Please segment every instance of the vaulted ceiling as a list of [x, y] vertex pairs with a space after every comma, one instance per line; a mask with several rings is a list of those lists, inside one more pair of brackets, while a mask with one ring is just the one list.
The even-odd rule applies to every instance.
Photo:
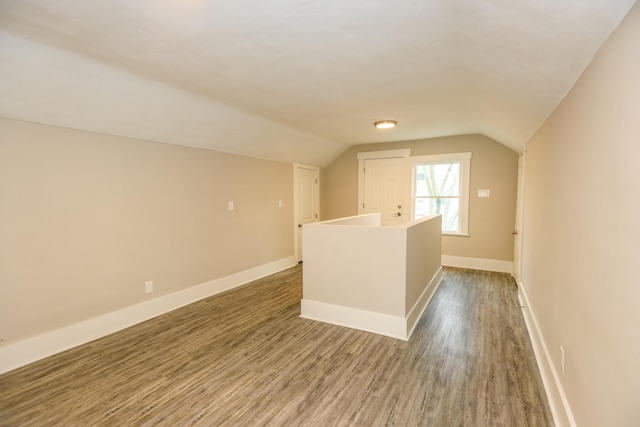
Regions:
[[[266, 158], [324, 166], [352, 144], [417, 139], [457, 134], [482, 133], [518, 152], [561, 100], [633, 4], [632, 0], [208, 0], [0, 0], [0, 116], [112, 134], [207, 148]], [[397, 119], [399, 127], [385, 131], [374, 129], [372, 122], [382, 119]]]

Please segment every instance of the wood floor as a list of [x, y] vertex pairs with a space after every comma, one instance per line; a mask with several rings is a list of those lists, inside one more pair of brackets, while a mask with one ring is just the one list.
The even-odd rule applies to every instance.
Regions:
[[298, 318], [302, 291], [300, 267], [296, 267], [207, 299], [101, 339], [0, 376], [0, 426], [150, 426], [155, 425], [170, 426], [386, 426], [553, 426], [553, 422], [520, 309], [516, 307], [517, 289], [509, 275], [447, 268], [443, 281], [409, 342]]

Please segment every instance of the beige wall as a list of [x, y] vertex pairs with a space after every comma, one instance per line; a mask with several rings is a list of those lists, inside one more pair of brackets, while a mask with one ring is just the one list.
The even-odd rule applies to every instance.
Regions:
[[[410, 148], [412, 156], [461, 152], [472, 152], [470, 186], [469, 237], [444, 236], [442, 242], [442, 251], [444, 255], [512, 261], [513, 257], [513, 237], [511, 233], [514, 228], [517, 182], [518, 154], [489, 138], [479, 135], [464, 135], [415, 141], [378, 144], [359, 145], [348, 150], [335, 160], [325, 169], [323, 177], [322, 211], [323, 219], [331, 219], [357, 214], [358, 186], [358, 169], [357, 152]], [[491, 189], [491, 198], [477, 198], [477, 189]]]
[[[293, 255], [293, 169], [291, 164], [256, 159], [212, 151], [124, 138], [0, 118], [0, 334], [7, 344], [212, 280]], [[144, 281], [154, 280], [155, 293], [144, 294]], [[235, 211], [227, 211], [227, 201], [235, 201]], [[278, 200], [283, 200], [283, 208], [278, 208]]]
[[[538, 321], [540, 333], [578, 426], [639, 426], [640, 420], [640, 279], [637, 268], [640, 261], [640, 166], [640, 7], [636, 5], [619, 28], [604, 45], [592, 63], [563, 101], [529, 142], [526, 162], [524, 252], [522, 284], [529, 297], [532, 312]], [[564, 375], [560, 369], [560, 346], [564, 347], [566, 362]]]

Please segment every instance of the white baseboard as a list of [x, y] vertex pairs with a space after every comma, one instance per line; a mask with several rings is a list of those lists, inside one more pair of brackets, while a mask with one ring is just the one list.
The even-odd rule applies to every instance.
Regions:
[[405, 318], [396, 316], [330, 304], [312, 300], [301, 299], [301, 313], [300, 317], [308, 319], [378, 334], [402, 340], [406, 340], [406, 327]]
[[262, 265], [221, 278], [209, 281], [183, 290], [100, 316], [21, 341], [0, 348], [0, 374], [20, 367], [52, 355], [91, 341], [166, 313], [199, 300], [247, 283], [296, 265], [295, 256], [286, 258]]
[[518, 283], [518, 296], [520, 303], [523, 307], [523, 313], [527, 329], [531, 340], [535, 355], [554, 420], [556, 426], [561, 427], [569, 426], [575, 427], [576, 423], [558, 375], [545, 342], [540, 331], [536, 317], [530, 308], [529, 300], [527, 296], [525, 288], [522, 283]]
[[441, 262], [443, 266], [463, 268], [478, 270], [490, 271], [506, 273], [512, 274], [513, 262], [511, 261], [465, 257], [446, 255], [442, 255]]
[[429, 283], [407, 315], [406, 318], [406, 322], [407, 340], [411, 337], [420, 319], [440, 284], [443, 276], [443, 270], [440, 266], [437, 271], [431, 279]]
[[407, 341], [413, 332], [419, 320], [440, 283], [442, 278], [442, 270], [441, 266], [431, 279], [406, 317], [395, 316], [348, 307], [325, 303], [307, 299], [301, 300], [301, 313], [300, 317], [373, 333]]

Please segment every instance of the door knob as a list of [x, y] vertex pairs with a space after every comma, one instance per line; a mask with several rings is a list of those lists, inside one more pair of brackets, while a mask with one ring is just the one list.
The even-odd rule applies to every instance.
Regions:
[[393, 215], [394, 217], [398, 217], [402, 215], [401, 212], [397, 212], [399, 213]]
[[302, 228], [302, 224], [298, 224], [298, 228]]
[[515, 235], [519, 234], [518, 233], [518, 232], [519, 231], [515, 230], [510, 234]]

